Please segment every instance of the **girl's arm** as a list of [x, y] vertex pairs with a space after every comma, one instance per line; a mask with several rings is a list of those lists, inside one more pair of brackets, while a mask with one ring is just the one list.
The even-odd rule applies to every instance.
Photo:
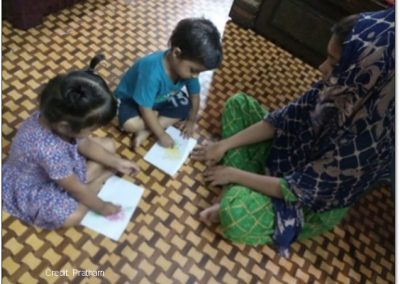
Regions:
[[118, 207], [114, 205], [110, 206], [110, 203], [102, 201], [96, 194], [94, 190], [91, 189], [86, 185], [81, 182], [80, 181], [75, 174], [67, 177], [60, 180], [57, 180], [57, 184], [63, 188], [82, 204], [90, 209], [99, 213], [103, 215], [108, 215], [113, 214], [118, 212]]
[[245, 171], [236, 168], [221, 166], [216, 166], [207, 170], [204, 174], [205, 181], [210, 182], [211, 186], [222, 185], [231, 183], [236, 184], [242, 185], [249, 188], [253, 189], [261, 193], [271, 197], [279, 198], [283, 198], [283, 194], [281, 190], [280, 180], [279, 178], [257, 174]]
[[138, 166], [134, 163], [130, 161], [123, 159], [119, 157], [114, 153], [108, 151], [103, 147], [89, 137], [88, 138], [81, 140], [78, 145], [78, 149], [80, 153], [89, 159], [110, 168], [115, 169], [120, 172], [126, 174], [131, 174], [135, 172], [139, 171]]
[[88, 137], [80, 141], [79, 140], [78, 148], [79, 152], [87, 158], [96, 162], [110, 168], [115, 168], [118, 158], [115, 154], [108, 151], [103, 147]]

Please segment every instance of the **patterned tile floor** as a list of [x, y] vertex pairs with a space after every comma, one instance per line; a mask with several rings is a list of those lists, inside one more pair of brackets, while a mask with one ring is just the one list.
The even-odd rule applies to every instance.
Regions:
[[[151, 137], [137, 153], [129, 151], [129, 136], [118, 131], [114, 123], [96, 132], [96, 136], [111, 136], [118, 142], [118, 152], [123, 156], [136, 161], [143, 171], [131, 181], [146, 188], [143, 198], [120, 241], [115, 242], [87, 229], [79, 227], [48, 232], [27, 226], [6, 213], [2, 212], [2, 283], [256, 283], [394, 283], [394, 202], [388, 189], [382, 188], [370, 193], [354, 207], [344, 221], [334, 230], [314, 239], [295, 243], [288, 259], [279, 257], [273, 248], [266, 246], [251, 247], [233, 244], [223, 239], [217, 229], [206, 227], [198, 221], [197, 215], [217, 194], [217, 189], [208, 189], [202, 178], [203, 163], [188, 161], [175, 178], [170, 178], [144, 161], [143, 156], [154, 142]], [[317, 71], [253, 32], [226, 20], [232, 0], [175, 0], [159, 1], [87, 0], [55, 15], [47, 16], [42, 25], [27, 31], [19, 31], [3, 21], [2, 124], [2, 157], [6, 159], [10, 143], [20, 123], [36, 109], [37, 93], [41, 85], [56, 74], [84, 66], [96, 52], [102, 51], [108, 60], [98, 69], [114, 89], [120, 77], [135, 59], [149, 52], [165, 48], [169, 33], [179, 19], [191, 16], [204, 16], [214, 21], [223, 34], [225, 58], [219, 71], [202, 73], [202, 108], [196, 136], [201, 141], [207, 138], [218, 136], [220, 115], [224, 100], [236, 92], [244, 91], [254, 96], [272, 110], [283, 106], [306, 90], [320, 76]], [[72, 276], [72, 269], [104, 271], [104, 275], [88, 277]], [[47, 275], [51, 271], [69, 271], [69, 276], [52, 277]]]

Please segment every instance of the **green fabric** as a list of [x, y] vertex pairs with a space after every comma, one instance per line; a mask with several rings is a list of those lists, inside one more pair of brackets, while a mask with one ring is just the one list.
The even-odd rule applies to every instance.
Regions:
[[[274, 230], [275, 215], [271, 200], [268, 196], [262, 194], [240, 185], [229, 185], [225, 187], [223, 196], [220, 206], [220, 218], [222, 231], [225, 237], [235, 242], [252, 245], [267, 244], [272, 243], [272, 237]], [[263, 119], [267, 111], [253, 98], [243, 93], [238, 93], [230, 98], [226, 103], [222, 117], [222, 137], [227, 138], [256, 123]], [[246, 146], [231, 150], [226, 153], [223, 160], [224, 165], [241, 169], [247, 171], [260, 174], [264, 174], [265, 168], [265, 161], [269, 154], [272, 143], [271, 141]], [[301, 240], [322, 234], [336, 226], [346, 214], [348, 209], [337, 209], [322, 213], [316, 213], [306, 208], [303, 208], [304, 218], [304, 226], [299, 238]], [[286, 202], [296, 202], [298, 197], [291, 191], [285, 179], [281, 178], [280, 181], [281, 189]]]

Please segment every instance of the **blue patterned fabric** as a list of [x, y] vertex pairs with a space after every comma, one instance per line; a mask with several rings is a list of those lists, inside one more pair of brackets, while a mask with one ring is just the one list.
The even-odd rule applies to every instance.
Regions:
[[[389, 165], [394, 152], [394, 132], [395, 110], [394, 89], [395, 47], [394, 43], [395, 35], [394, 25], [396, 12], [392, 8], [384, 11], [365, 13], [361, 14], [352, 31], [343, 44], [341, 59], [327, 80], [318, 82], [306, 94], [283, 109], [270, 113], [265, 119], [275, 126], [276, 131], [271, 152], [267, 161], [267, 166], [272, 176], [284, 177], [298, 199], [298, 203], [317, 212], [322, 212], [337, 208], [348, 207], [360, 198], [375, 181], [389, 178]], [[285, 216], [286, 220], [292, 218], [301, 219], [300, 205], [293, 210], [293, 205], [282, 206], [278, 203], [275, 207], [279, 216]], [[285, 233], [297, 236], [297, 232], [286, 232], [284, 227], [275, 239], [283, 237]], [[284, 224], [284, 220], [279, 221]]]

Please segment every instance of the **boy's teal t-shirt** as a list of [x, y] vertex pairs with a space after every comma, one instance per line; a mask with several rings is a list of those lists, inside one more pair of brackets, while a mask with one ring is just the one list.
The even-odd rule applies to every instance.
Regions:
[[200, 91], [200, 84], [198, 78], [180, 80], [176, 83], [172, 82], [164, 69], [163, 62], [163, 58], [168, 50], [166, 51], [158, 51], [141, 58], [129, 69], [123, 77], [115, 92], [116, 97], [120, 99], [132, 98], [141, 106], [147, 108], [152, 108], [154, 104], [157, 104], [166, 101], [171, 96], [179, 93], [183, 86], [186, 86], [189, 95], [198, 95]]

